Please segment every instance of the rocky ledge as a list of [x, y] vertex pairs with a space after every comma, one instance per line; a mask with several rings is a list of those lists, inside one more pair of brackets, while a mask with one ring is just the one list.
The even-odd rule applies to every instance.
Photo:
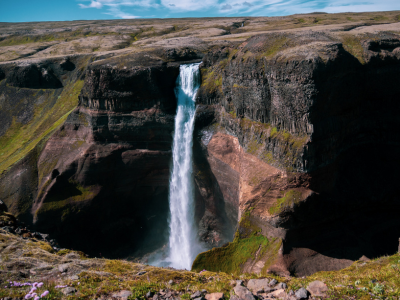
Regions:
[[303, 278], [272, 276], [257, 276], [248, 274], [236, 275], [203, 270], [197, 273], [184, 270], [177, 270], [170, 268], [161, 268], [120, 260], [110, 260], [102, 258], [89, 258], [81, 252], [64, 249], [57, 252], [47, 243], [35, 237], [25, 238], [0, 228], [0, 258], [1, 262], [0, 277], [0, 299], [16, 300], [40, 298], [47, 299], [74, 299], [131, 300], [135, 299], [146, 300], [229, 300], [283, 299], [287, 300], [308, 299], [397, 299], [400, 285], [397, 274], [400, 268], [400, 258], [399, 254], [369, 262], [359, 261], [343, 271], [322, 272]]

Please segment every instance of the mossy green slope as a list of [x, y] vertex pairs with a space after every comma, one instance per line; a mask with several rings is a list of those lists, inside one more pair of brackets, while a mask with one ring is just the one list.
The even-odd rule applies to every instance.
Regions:
[[264, 266], [259, 274], [266, 275], [268, 269], [275, 261], [281, 245], [281, 240], [276, 238], [269, 239], [262, 234], [261, 229], [252, 221], [250, 211], [246, 211], [243, 215], [240, 221], [239, 226], [234, 238], [233, 242], [229, 243], [225, 246], [213, 249], [199, 254], [193, 263], [192, 268], [193, 271], [199, 271], [204, 270], [216, 272], [223, 272], [237, 275], [245, 272], [245, 264], [249, 262], [264, 261]]
[[83, 80], [69, 83], [62, 91], [56, 90], [37, 90], [21, 89], [13, 88], [17, 94], [21, 90], [26, 90], [34, 97], [43, 97], [41, 104], [35, 104], [33, 117], [28, 123], [24, 124], [20, 122], [14, 117], [11, 125], [3, 136], [0, 137], [0, 175], [14, 164], [24, 157], [41, 141], [50, 137], [53, 131], [63, 124], [69, 114], [78, 105], [78, 96], [83, 86]]

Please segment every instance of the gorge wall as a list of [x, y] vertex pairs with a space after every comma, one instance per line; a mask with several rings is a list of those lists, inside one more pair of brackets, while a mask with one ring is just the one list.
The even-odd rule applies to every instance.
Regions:
[[[246, 263], [240, 265], [242, 270], [253, 272], [276, 272], [282, 274], [308, 275], [320, 270], [333, 270], [342, 268], [363, 257], [370, 258], [396, 252], [399, 232], [398, 225], [399, 198], [395, 191], [397, 177], [392, 168], [399, 165], [399, 136], [396, 130], [399, 121], [395, 114], [398, 109], [400, 44], [398, 37], [387, 33], [358, 40], [358, 53], [330, 35], [319, 33], [304, 34], [272, 34], [250, 38], [235, 49], [228, 48], [211, 51], [205, 56], [203, 69], [204, 83], [199, 93], [199, 101], [205, 105], [215, 104], [213, 124], [203, 131], [210, 141], [206, 149], [211, 166], [217, 160], [227, 166], [239, 179], [226, 181], [226, 172], [214, 171], [217, 181], [232, 183], [225, 190], [234, 191], [239, 208], [240, 223], [234, 242], [225, 247], [200, 254], [194, 264], [195, 269], [216, 269], [234, 270], [233, 261], [222, 258], [240, 252], [241, 243], [255, 244], [253, 250], [259, 255], [248, 253]], [[253, 232], [260, 232], [269, 239], [263, 244]]]
[[[2, 114], [7, 114], [0, 139], [11, 146], [34, 128], [39, 140], [30, 146], [11, 153], [1, 166], [0, 197], [14, 214], [37, 230], [51, 233], [62, 246], [85, 251], [94, 256], [139, 258], [162, 247], [167, 243], [168, 189], [172, 136], [176, 102], [173, 91], [181, 63], [201, 61], [202, 85], [198, 93], [193, 153], [195, 182], [196, 222], [199, 227], [199, 237], [211, 250], [200, 254], [192, 265], [195, 270], [289, 274], [303, 276], [322, 270], [340, 269], [363, 257], [371, 258], [396, 252], [400, 234], [398, 214], [400, 202], [396, 187], [400, 153], [398, 128], [400, 52], [400, 37], [392, 33], [366, 34], [362, 36], [321, 32], [288, 32], [257, 35], [241, 43], [226, 43], [222, 45], [193, 46], [175, 50], [149, 50], [121, 55], [83, 56], [0, 65]], [[43, 124], [39, 111], [50, 112]]]

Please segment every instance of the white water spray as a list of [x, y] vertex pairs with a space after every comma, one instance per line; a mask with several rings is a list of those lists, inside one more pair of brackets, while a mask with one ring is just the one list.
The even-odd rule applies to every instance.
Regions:
[[181, 65], [175, 93], [178, 101], [177, 113], [175, 119], [175, 127], [173, 145], [173, 164], [170, 181], [169, 201], [170, 205], [170, 220], [169, 255], [168, 259], [170, 266], [179, 269], [191, 269], [191, 265], [195, 257], [201, 250], [196, 237], [197, 236], [194, 221], [194, 180], [192, 172], [192, 150], [195, 109], [195, 97], [199, 86], [200, 80], [199, 64]]

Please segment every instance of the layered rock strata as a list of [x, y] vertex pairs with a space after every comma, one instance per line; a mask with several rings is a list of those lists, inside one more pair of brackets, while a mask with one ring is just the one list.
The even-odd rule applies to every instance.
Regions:
[[[193, 265], [195, 269], [205, 268], [232, 271], [236, 269], [257, 273], [270, 272], [303, 276], [322, 270], [340, 269], [363, 257], [375, 257], [396, 251], [399, 222], [396, 217], [400, 203], [395, 191], [396, 176], [393, 166], [399, 167], [399, 136], [395, 130], [399, 125], [396, 113], [398, 109], [400, 57], [400, 38], [393, 33], [354, 37], [350, 48], [347, 36], [319, 33], [261, 35], [251, 38], [236, 48], [224, 48], [212, 51], [205, 56], [202, 70], [204, 80], [197, 100], [207, 107], [199, 110], [199, 124], [211, 124], [199, 130], [199, 139], [203, 142], [209, 164], [215, 167], [213, 173], [222, 190], [229, 191], [224, 197], [226, 203], [236, 202], [239, 209], [239, 226], [233, 243], [199, 255]], [[241, 257], [237, 255], [244, 243], [253, 250]], [[211, 114], [207, 105], [214, 107]], [[233, 259], [222, 259], [229, 254]]]

